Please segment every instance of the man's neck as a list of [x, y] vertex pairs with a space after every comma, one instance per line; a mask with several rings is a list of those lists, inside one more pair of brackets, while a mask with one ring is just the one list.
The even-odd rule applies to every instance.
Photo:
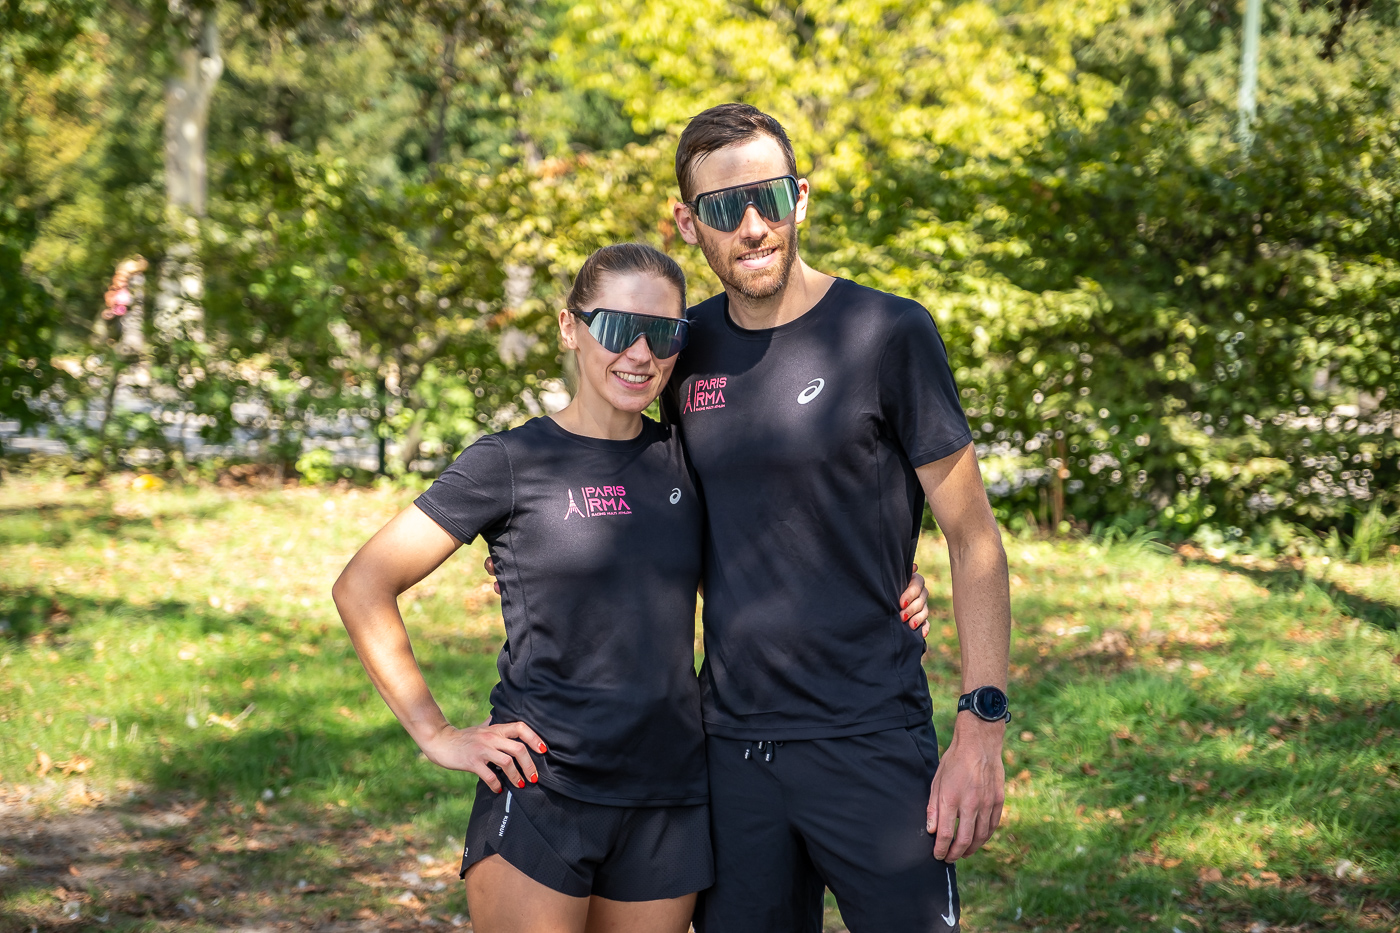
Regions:
[[812, 309], [825, 295], [836, 279], [831, 276], [808, 267], [799, 255], [786, 284], [780, 292], [768, 298], [755, 300], [742, 295], [726, 286], [729, 305], [729, 314], [734, 323], [743, 329], [758, 330], [774, 328], [798, 319]]

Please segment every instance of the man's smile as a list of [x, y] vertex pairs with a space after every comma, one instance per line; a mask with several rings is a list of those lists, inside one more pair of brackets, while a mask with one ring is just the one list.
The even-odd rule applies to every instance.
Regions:
[[780, 251], [780, 246], [774, 245], [741, 253], [736, 259], [744, 268], [755, 270], [765, 268], [772, 263]]

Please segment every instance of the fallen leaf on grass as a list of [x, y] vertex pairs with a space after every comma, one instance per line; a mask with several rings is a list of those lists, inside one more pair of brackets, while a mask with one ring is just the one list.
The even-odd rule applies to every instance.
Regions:
[[65, 761], [56, 763], [54, 766], [61, 770], [65, 776], [69, 776], [75, 773], [83, 773], [89, 770], [95, 764], [92, 759], [82, 756], [76, 756]]
[[52, 768], [54, 763], [51, 757], [46, 753], [41, 750], [37, 753], [38, 775], [39, 779], [45, 777]]
[[230, 717], [225, 714], [209, 714], [206, 721], [207, 724], [218, 725], [234, 731], [251, 715], [255, 708], [255, 703], [250, 703], [238, 716]]
[[[1142, 864], [1156, 866], [1166, 869], [1175, 868], [1182, 864], [1183, 859], [1171, 857], [1163, 857], [1155, 851], [1151, 854], [1140, 852], [1136, 853], [1130, 858]], [[1154, 851], [1159, 847], [1154, 842]]]
[[1207, 867], [1201, 869], [1198, 874], [1199, 880], [1203, 883], [1218, 883], [1223, 881], [1223, 873], [1219, 868], [1213, 867]]
[[1084, 762], [1081, 766], [1080, 770], [1086, 775], [1091, 776], [1098, 776], [1100, 773], [1098, 769], [1088, 762]]

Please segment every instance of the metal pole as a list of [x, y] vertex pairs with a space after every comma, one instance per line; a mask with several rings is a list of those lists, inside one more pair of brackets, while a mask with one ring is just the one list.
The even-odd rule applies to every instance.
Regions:
[[1253, 126], [1257, 114], [1256, 94], [1261, 23], [1261, 0], [1247, 0], [1243, 30], [1241, 74], [1238, 102], [1239, 112], [1238, 137], [1241, 145], [1246, 151], [1251, 148], [1255, 136]]

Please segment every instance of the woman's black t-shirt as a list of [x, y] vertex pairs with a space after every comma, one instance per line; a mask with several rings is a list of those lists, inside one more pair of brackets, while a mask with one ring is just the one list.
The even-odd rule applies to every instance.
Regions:
[[418, 507], [462, 543], [483, 535], [496, 566], [507, 638], [498, 661], [500, 681], [491, 694], [493, 722], [523, 721], [536, 730], [549, 748], [545, 755], [532, 750], [542, 784], [575, 799], [611, 805], [673, 806], [705, 802], [707, 785], [698, 683], [693, 658], [696, 594], [702, 562], [703, 511], [678, 437], [672, 428], [644, 418], [642, 432], [633, 440], [615, 441], [574, 435], [546, 416], [475, 442], [415, 501]]

